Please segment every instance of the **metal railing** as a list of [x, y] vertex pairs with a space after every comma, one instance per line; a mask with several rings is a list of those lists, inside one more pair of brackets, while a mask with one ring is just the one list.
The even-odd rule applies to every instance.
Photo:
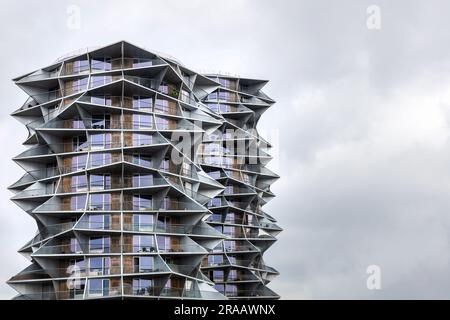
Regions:
[[164, 144], [168, 142], [156, 136], [149, 135], [147, 136], [138, 138], [134, 138], [129, 140], [125, 138], [123, 142], [121, 141], [116, 142], [114, 141], [105, 141], [101, 144], [85, 142], [77, 145], [70, 143], [58, 143], [36, 146], [24, 151], [15, 158], [21, 158], [54, 154], [65, 153], [80, 152], [101, 151], [126, 147], [135, 147], [148, 146], [158, 144]]

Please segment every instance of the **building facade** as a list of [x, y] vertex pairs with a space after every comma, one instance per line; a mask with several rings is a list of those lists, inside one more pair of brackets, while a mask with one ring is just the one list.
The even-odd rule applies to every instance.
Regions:
[[30, 265], [7, 282], [18, 292], [16, 299], [96, 299], [103, 298], [210, 299], [275, 299], [280, 297], [266, 286], [279, 273], [264, 263], [263, 254], [276, 240], [275, 236], [281, 231], [273, 217], [263, 211], [262, 206], [274, 197], [269, 186], [279, 177], [264, 166], [272, 159], [268, 152], [270, 145], [255, 131], [259, 117], [275, 102], [260, 90], [268, 81], [211, 74], [199, 74], [187, 68], [175, 59], [137, 47], [124, 41], [106, 46], [71, 54], [46, 67], [14, 79], [15, 83], [30, 96], [27, 101], [11, 115], [25, 125], [29, 134], [24, 144], [28, 149], [12, 159], [27, 172], [9, 188], [14, 194], [11, 200], [36, 220], [38, 232], [18, 251], [30, 260]]

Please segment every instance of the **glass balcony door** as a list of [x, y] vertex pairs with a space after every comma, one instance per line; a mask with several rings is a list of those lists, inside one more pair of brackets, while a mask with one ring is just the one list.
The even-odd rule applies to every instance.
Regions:
[[93, 276], [108, 275], [110, 272], [110, 258], [108, 257], [93, 257], [89, 259], [89, 276]]
[[149, 231], [153, 231], [154, 217], [153, 215], [145, 214], [133, 214], [133, 230], [136, 231], [144, 231], [142, 232]]

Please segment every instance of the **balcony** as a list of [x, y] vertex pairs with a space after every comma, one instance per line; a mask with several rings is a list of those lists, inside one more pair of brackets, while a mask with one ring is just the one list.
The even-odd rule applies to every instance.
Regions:
[[235, 298], [245, 298], [258, 299], [256, 298], [265, 299], [277, 299], [280, 297], [275, 293], [267, 288], [262, 288], [260, 289], [241, 289], [226, 291], [224, 294], [228, 297], [232, 299]]
[[116, 142], [106, 141], [103, 143], [93, 143], [85, 142], [75, 145], [72, 143], [59, 143], [44, 145], [33, 147], [23, 152], [13, 159], [24, 159], [32, 157], [55, 155], [66, 153], [85, 153], [89, 151], [105, 151], [118, 148], [145, 147], [160, 144], [165, 144], [168, 142], [158, 137], [153, 137], [149, 135], [148, 138], [134, 138], [127, 140], [122, 143], [120, 141]]
[[122, 129], [137, 129], [135, 130], [155, 129], [150, 115], [143, 115], [139, 118], [143, 120], [122, 120], [117, 118], [104, 117], [106, 118], [100, 119], [87, 118], [76, 120], [53, 120], [47, 123], [42, 127], [38, 129], [65, 129], [63, 130], [71, 129], [82, 130], [84, 134], [84, 130], [102, 130], [115, 129], [113, 130]]
[[227, 206], [228, 203], [225, 200], [221, 198], [214, 198], [210, 200], [206, 205], [207, 208], [214, 208], [218, 207]]
[[240, 101], [242, 102], [240, 103], [247, 104], [256, 105], [265, 106], [269, 107], [270, 105], [267, 103], [257, 98], [253, 97], [247, 97], [241, 96]]
[[243, 194], [241, 195], [255, 194], [255, 190], [254, 192], [252, 189], [244, 187], [232, 186], [226, 186], [226, 187], [223, 192], [223, 194], [227, 196], [239, 195]]
[[153, 202], [154, 201], [149, 200], [144, 202], [136, 200], [134, 201], [123, 201], [122, 206], [123, 210], [130, 211], [153, 211], [158, 209], [154, 207]]
[[170, 272], [166, 265], [161, 261], [163, 260], [158, 259], [154, 256], [140, 256], [146, 258], [151, 259], [151, 262], [147, 264], [141, 264], [143, 263], [135, 264], [132, 259], [141, 259], [138, 257], [124, 256], [124, 274], [134, 274], [153, 273]]
[[104, 297], [114, 297], [121, 296], [122, 294], [122, 289], [121, 285], [116, 287], [111, 287], [93, 290], [91, 289], [86, 292], [86, 298], [92, 298], [96, 299]]
[[[67, 177], [62, 181], [67, 181], [67, 184], [60, 184], [57, 190], [57, 194], [74, 193], [80, 192], [85, 194], [89, 189], [91, 192], [96, 191], [106, 191], [126, 189], [131, 189], [129, 190], [137, 189], [155, 187], [164, 186], [168, 185], [167, 181], [163, 178], [155, 177], [152, 175], [130, 176], [109, 176], [109, 182], [99, 186], [88, 185], [87, 181], [75, 184], [71, 177]], [[45, 190], [37, 189], [29, 190], [31, 194], [34, 192], [39, 192], [46, 195]], [[22, 196], [23, 192], [28, 190], [25, 190], [18, 194]], [[49, 192], [50, 195], [53, 192]]]
[[141, 286], [143, 287], [135, 286], [125, 286], [124, 284], [124, 295], [141, 296], [157, 296], [160, 290], [152, 286]]
[[122, 96], [107, 95], [103, 96], [90, 96], [84, 95], [79, 98], [79, 101], [85, 103], [98, 105], [105, 106], [119, 107], [129, 109], [133, 109], [142, 111], [151, 112], [153, 105], [153, 101], [151, 97], [144, 99]]
[[143, 245], [137, 244], [133, 244], [130, 249], [128, 245], [125, 245], [124, 252], [127, 253], [156, 253], [157, 251], [157, 249], [155, 245], [153, 244]]
[[144, 68], [164, 64], [163, 60], [157, 59], [135, 58], [115, 58], [111, 59], [91, 59], [91, 68], [93, 73], [100, 72], [104, 72], [108, 71], [125, 69], [138, 68]]
[[43, 186], [42, 188], [38, 188], [26, 189], [22, 191], [21, 191], [12, 197], [11, 199], [24, 199], [31, 198], [48, 197], [52, 196], [54, 194], [53, 185], [49, 183], [49, 186]]
[[66, 244], [62, 245], [46, 245], [41, 247], [32, 254], [37, 256], [41, 255], [83, 255], [83, 251], [81, 247], [82, 246], [76, 246], [69, 244]]
[[227, 278], [227, 282], [244, 282], [255, 281], [259, 281], [261, 280], [254, 275], [252, 274], [238, 273], [236, 274], [229, 274]]
[[199, 245], [193, 244], [173, 244], [173, 243], [168, 246], [163, 247], [159, 247], [159, 252], [162, 253], [170, 254], [177, 253], [199, 253], [204, 254], [208, 252], [204, 249], [204, 248]]
[[[121, 230], [120, 220], [118, 222], [117, 219], [116, 219], [112, 218], [112, 222], [106, 221], [108, 222], [100, 222], [90, 221], [86, 219], [78, 221], [76, 224], [75, 229], [96, 230], [101, 230], [116, 231]], [[118, 215], [118, 219], [121, 219], [120, 218]]]
[[67, 222], [65, 223], [60, 223], [56, 224], [48, 225], [41, 229], [37, 235], [32, 239], [30, 244], [32, 245], [58, 234], [72, 229], [75, 224], [75, 222]]
[[224, 248], [225, 252], [259, 252], [259, 250], [255, 247], [251, 245], [239, 244], [234, 244], [236, 245], [230, 244], [225, 244]]

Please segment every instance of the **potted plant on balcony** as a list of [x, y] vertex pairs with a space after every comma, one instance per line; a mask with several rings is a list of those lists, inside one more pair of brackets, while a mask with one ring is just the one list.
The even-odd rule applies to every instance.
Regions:
[[179, 97], [179, 90], [178, 90], [174, 88], [170, 91], [169, 95], [172, 97], [177, 98]]

